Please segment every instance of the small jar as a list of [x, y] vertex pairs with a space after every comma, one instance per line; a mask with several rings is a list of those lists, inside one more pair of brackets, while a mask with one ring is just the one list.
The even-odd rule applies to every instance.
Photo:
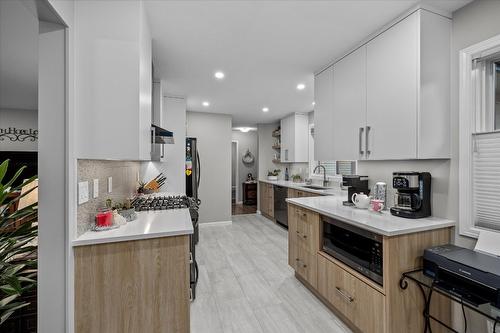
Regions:
[[97, 210], [95, 217], [95, 223], [96, 227], [109, 227], [113, 226], [113, 213], [111, 209], [107, 208], [101, 208]]

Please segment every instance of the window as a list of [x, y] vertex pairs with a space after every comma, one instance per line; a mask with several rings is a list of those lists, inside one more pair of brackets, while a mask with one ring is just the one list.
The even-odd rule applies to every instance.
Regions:
[[500, 231], [500, 35], [493, 38], [465, 49], [460, 52], [460, 141], [459, 169], [460, 211], [460, 222], [459, 226], [460, 234], [468, 236], [476, 237], [481, 229], [487, 229]]
[[331, 177], [341, 175], [350, 175], [356, 173], [356, 161], [316, 161], [314, 157], [314, 124], [310, 124], [309, 127], [309, 168], [309, 172], [310, 178], [317, 177], [323, 177], [322, 168], [315, 173], [314, 174], [314, 169], [319, 165], [323, 165], [325, 168], [327, 176]]

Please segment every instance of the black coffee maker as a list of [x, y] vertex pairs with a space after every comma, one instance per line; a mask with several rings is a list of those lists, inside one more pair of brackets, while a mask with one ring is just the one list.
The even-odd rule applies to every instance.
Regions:
[[394, 196], [394, 206], [390, 210], [391, 214], [396, 216], [413, 219], [426, 217], [431, 215], [431, 174], [427, 172], [393, 172], [393, 188], [397, 190]]
[[343, 205], [348, 206], [354, 206], [354, 203], [352, 201], [352, 197], [354, 193], [363, 193], [369, 195], [370, 190], [368, 186], [368, 176], [352, 175], [343, 175], [342, 182], [342, 187], [347, 188], [348, 192], [348, 201], [343, 201]]

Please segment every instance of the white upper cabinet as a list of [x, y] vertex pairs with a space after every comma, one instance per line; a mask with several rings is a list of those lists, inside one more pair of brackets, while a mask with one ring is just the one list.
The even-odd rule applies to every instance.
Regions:
[[334, 65], [333, 96], [333, 110], [332, 122], [333, 126], [331, 143], [328, 146], [333, 153], [332, 159], [356, 160], [365, 158], [366, 154], [365, 148], [366, 128], [366, 46], [362, 46], [342, 59]]
[[367, 44], [367, 135], [368, 141], [366, 145], [367, 152], [366, 157], [370, 159], [409, 159], [417, 157], [417, 126], [418, 50], [418, 14], [414, 13]]
[[281, 120], [281, 162], [286, 163], [291, 163], [308, 162], [308, 114], [298, 114], [293, 114]]
[[[334, 64], [332, 71], [333, 88], [329, 99], [326, 80], [323, 76], [324, 72], [316, 76], [315, 86], [316, 100], [315, 119], [316, 146], [321, 145], [314, 151], [320, 154], [320, 159], [341, 160], [366, 159], [371, 160], [418, 159], [450, 158], [450, 72], [449, 61], [451, 34], [451, 20], [442, 16], [420, 8], [398, 22]], [[328, 103], [332, 103], [332, 118], [327, 117], [329, 108]]]
[[333, 115], [333, 92], [334, 70], [332, 65], [315, 76], [314, 87], [314, 99], [315, 103], [314, 110], [314, 139], [315, 143], [314, 148], [314, 159], [320, 161], [327, 161], [333, 159], [333, 152], [331, 148], [331, 145], [334, 139], [334, 131], [331, 129], [334, 128]]
[[151, 131], [152, 55], [150, 33], [143, 6], [142, 1], [75, 1], [75, 43], [76, 55], [75, 62], [76, 146], [76, 158], [136, 160], [149, 160], [151, 155]]
[[418, 10], [371, 41], [367, 45], [367, 127], [366, 158], [375, 160], [449, 158], [450, 133], [449, 129], [450, 101], [450, 81], [449, 74], [450, 34], [451, 20], [424, 10]]

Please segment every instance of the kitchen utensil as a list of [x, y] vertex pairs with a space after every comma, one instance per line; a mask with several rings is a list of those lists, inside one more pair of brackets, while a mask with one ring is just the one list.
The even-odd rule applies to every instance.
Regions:
[[387, 192], [387, 184], [384, 182], [377, 182], [373, 187], [371, 193], [370, 193], [373, 199], [376, 200], [381, 200], [383, 205], [385, 206], [386, 202]]
[[354, 203], [352, 201], [352, 197], [354, 193], [364, 193], [369, 194], [370, 191], [368, 187], [368, 176], [352, 175], [342, 175], [342, 189], [347, 189], [348, 193], [348, 200], [343, 202], [343, 205], [348, 206], [354, 206]]
[[352, 201], [356, 207], [362, 209], [366, 209], [369, 207], [370, 203], [370, 197], [362, 192], [360, 193], [354, 193], [351, 198]]
[[370, 207], [372, 211], [377, 212], [381, 212], [385, 207], [384, 201], [379, 199], [372, 199], [370, 202]]

